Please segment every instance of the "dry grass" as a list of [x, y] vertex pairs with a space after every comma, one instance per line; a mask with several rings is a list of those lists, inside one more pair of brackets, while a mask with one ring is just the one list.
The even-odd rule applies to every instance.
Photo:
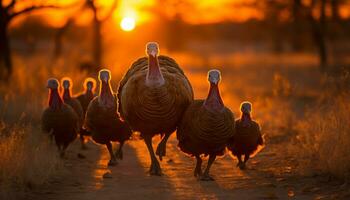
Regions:
[[304, 171], [308, 173], [315, 173], [315, 168], [321, 172], [330, 174], [342, 179], [346, 179], [350, 177], [350, 116], [350, 104], [348, 101], [350, 95], [346, 95], [333, 98], [325, 105], [321, 107], [319, 106], [307, 113], [305, 120], [299, 122], [297, 127], [298, 131], [298, 134], [296, 138], [296, 142], [291, 149], [291, 153], [296, 155]]
[[6, 128], [2, 123], [2, 129], [0, 133], [0, 155], [0, 199], [6, 199], [15, 198], [22, 194], [26, 190], [46, 183], [52, 175], [56, 173], [61, 165], [61, 161], [57, 155], [57, 151], [54, 145], [52, 145], [47, 136], [43, 134], [36, 128], [28, 126], [24, 127], [18, 126], [14, 126], [10, 128]]

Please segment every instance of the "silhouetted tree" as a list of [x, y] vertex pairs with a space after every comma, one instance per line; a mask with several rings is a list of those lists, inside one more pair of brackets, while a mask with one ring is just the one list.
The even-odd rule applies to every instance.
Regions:
[[23, 10], [15, 11], [14, 8], [18, 2], [16, 0], [12, 0], [6, 5], [4, 5], [3, 0], [0, 0], [0, 80], [4, 80], [8, 79], [12, 72], [12, 62], [11, 57], [10, 40], [8, 32], [8, 29], [9, 25], [12, 21], [14, 19], [21, 15], [35, 11], [40, 9], [49, 8], [57, 8], [57, 6], [51, 5], [35, 5], [28, 7], [21, 9]]
[[93, 13], [93, 18], [92, 22], [93, 28], [93, 36], [92, 40], [93, 50], [92, 55], [94, 64], [96, 67], [95, 71], [101, 68], [102, 62], [102, 53], [103, 55], [101, 28], [103, 23], [111, 17], [114, 11], [117, 6], [118, 1], [114, 0], [111, 8], [109, 12], [105, 17], [101, 18], [98, 17], [99, 8], [96, 5], [96, 0], [86, 0], [86, 7], [90, 9]]

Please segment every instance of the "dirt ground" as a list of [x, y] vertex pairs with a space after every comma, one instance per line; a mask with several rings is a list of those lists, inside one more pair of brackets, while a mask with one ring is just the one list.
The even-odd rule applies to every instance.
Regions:
[[[129, 141], [124, 150], [124, 158], [117, 166], [107, 167], [107, 163], [109, 159], [106, 149], [102, 146], [97, 146], [91, 142], [88, 144], [89, 150], [81, 151], [78, 140], [71, 146], [64, 161], [64, 172], [59, 176], [55, 178], [45, 187], [33, 190], [26, 195], [24, 199], [69, 199], [80, 200], [101, 199], [105, 200], [112, 199], [346, 199], [350, 198], [349, 187], [336, 180], [332, 180], [328, 177], [319, 175], [305, 176], [298, 176], [294, 169], [297, 167], [292, 158], [284, 157], [284, 142], [272, 142], [248, 163], [248, 169], [241, 171], [236, 166], [237, 162], [228, 155], [222, 158], [217, 159], [212, 168], [211, 173], [216, 181], [205, 182], [197, 180], [193, 175], [194, 159], [182, 154], [176, 147], [175, 133], [169, 141], [167, 148], [168, 156], [161, 162], [163, 177], [151, 176], [147, 173], [150, 161], [146, 147], [142, 140], [135, 140]], [[103, 178], [104, 173], [110, 173], [109, 177]], [[77, 157], [80, 152], [85, 158]], [[154, 144], [160, 140], [156, 137]]]

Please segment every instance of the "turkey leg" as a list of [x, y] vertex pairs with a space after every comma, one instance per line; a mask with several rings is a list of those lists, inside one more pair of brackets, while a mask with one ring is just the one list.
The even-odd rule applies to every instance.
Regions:
[[214, 179], [209, 175], [209, 171], [211, 167], [211, 166], [215, 160], [216, 159], [216, 155], [209, 155], [209, 158], [207, 166], [203, 175], [202, 175], [200, 180], [205, 181], [213, 181]]
[[194, 172], [194, 176], [196, 177], [200, 177], [202, 174], [201, 166], [202, 164], [202, 160], [199, 155], [196, 155], [196, 160], [197, 160]]
[[106, 145], [110, 155], [110, 161], [108, 163], [109, 166], [113, 166], [117, 164], [117, 161], [115, 155], [113, 153], [112, 144], [113, 143], [110, 142], [106, 143]]
[[239, 168], [244, 169], [246, 168], [246, 163], [249, 159], [250, 155], [249, 154], [245, 154], [244, 160], [241, 167]]
[[242, 161], [242, 155], [240, 154], [238, 154], [237, 157], [238, 160], [237, 167], [241, 168], [243, 162]]
[[118, 149], [115, 154], [116, 158], [122, 160], [123, 158], [123, 153], [122, 148], [124, 144], [124, 140], [123, 142], [120, 142]]
[[68, 145], [69, 144], [63, 144], [61, 149], [60, 152], [60, 157], [63, 158], [64, 158], [66, 149]]
[[162, 161], [162, 157], [165, 156], [166, 156], [166, 144], [171, 134], [172, 133], [166, 133], [164, 137], [163, 137], [161, 141], [158, 145], [156, 151], [156, 155], [160, 156], [159, 157], [160, 161]]
[[153, 147], [152, 144], [152, 137], [150, 135], [146, 135], [145, 137], [144, 135], [144, 140], [146, 144], [148, 150], [150, 154], [151, 159], [150, 174], [153, 175], [161, 176], [161, 169], [158, 161], [154, 153]]

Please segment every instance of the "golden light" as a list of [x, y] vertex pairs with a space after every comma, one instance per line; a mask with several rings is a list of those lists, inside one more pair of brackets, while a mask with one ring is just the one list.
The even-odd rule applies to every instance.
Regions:
[[121, 30], [128, 31], [132, 31], [135, 27], [135, 19], [131, 17], [124, 17], [121, 22], [120, 25], [120, 27], [123, 29]]

